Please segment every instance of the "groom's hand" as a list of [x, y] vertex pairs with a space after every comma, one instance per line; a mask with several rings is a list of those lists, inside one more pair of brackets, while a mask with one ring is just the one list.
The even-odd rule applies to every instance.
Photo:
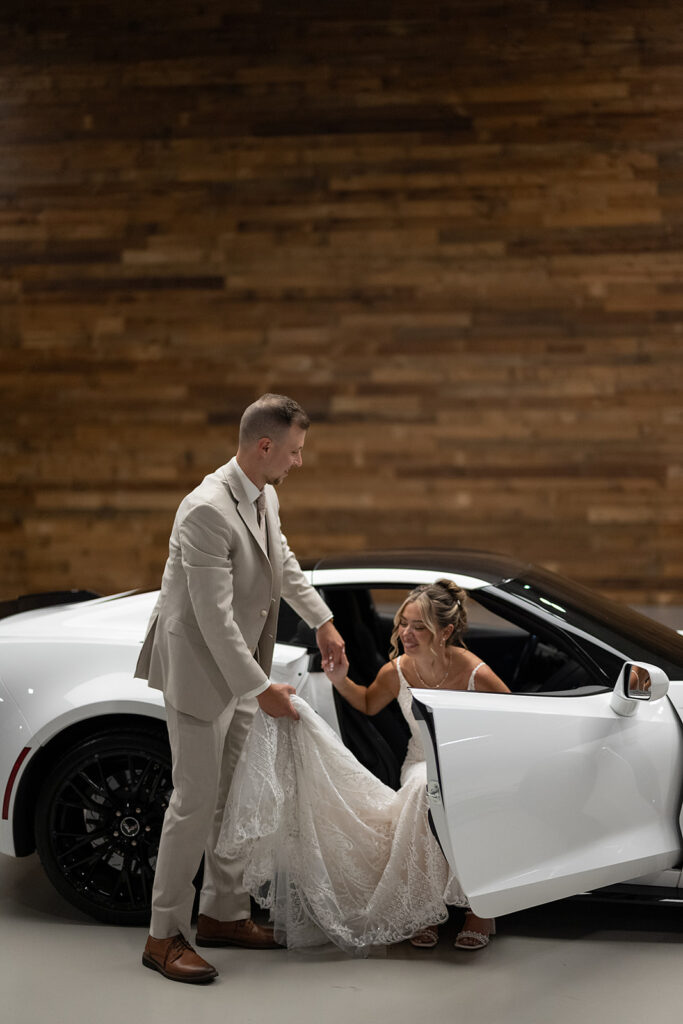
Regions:
[[341, 664], [345, 646], [342, 638], [331, 619], [319, 627], [316, 633], [316, 640], [322, 656], [323, 668], [326, 670], [333, 670]]
[[300, 716], [291, 703], [290, 696], [296, 693], [296, 688], [287, 684], [271, 683], [271, 685], [256, 698], [261, 709], [273, 718], [288, 717], [298, 721]]

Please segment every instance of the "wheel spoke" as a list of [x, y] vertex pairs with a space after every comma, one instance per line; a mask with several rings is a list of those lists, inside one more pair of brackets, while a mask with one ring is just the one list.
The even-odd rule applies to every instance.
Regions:
[[87, 783], [90, 790], [101, 795], [103, 799], [108, 798], [109, 794], [106, 779], [105, 779], [103, 784], [97, 782], [91, 775], [85, 767], [79, 774]]
[[116, 885], [112, 893], [114, 899], [118, 894], [121, 888], [124, 884], [128, 894], [128, 898], [131, 905], [136, 903], [130, 879], [129, 863], [128, 858], [124, 858], [124, 865], [118, 876]]
[[108, 792], [109, 788], [107, 780], [103, 770], [100, 757], [97, 757], [93, 760], [100, 777], [100, 787], [103, 792]]
[[[55, 800], [55, 807], [63, 808], [69, 810], [73, 810], [82, 814], [85, 809], [82, 802], [78, 804], [62, 799]], [[88, 808], [92, 813], [100, 816], [103, 810], [103, 805], [98, 804], [94, 804]]]
[[147, 777], [152, 769], [152, 763], [148, 760], [144, 765], [142, 769], [138, 774], [135, 783], [132, 787], [132, 794], [137, 797]]
[[[111, 852], [113, 848], [111, 842], [102, 845], [98, 850], [89, 856], [85, 856], [80, 860], [68, 865], [68, 870], [67, 874], [71, 874], [75, 869], [85, 865], [92, 865], [93, 870], [97, 863], [103, 861]], [[92, 870], [88, 877], [89, 879], [92, 875]]]
[[167, 773], [164, 767], [160, 766], [154, 781], [153, 795], [156, 800], [157, 796], [157, 791], [164, 780], [165, 782], [164, 792], [161, 794], [166, 800], [166, 804], [170, 796], [170, 792], [173, 788], [169, 773]]
[[[101, 805], [91, 799], [91, 797], [86, 793], [82, 792], [76, 784], [75, 780], [73, 778], [68, 781], [66, 788], [71, 788], [81, 800], [84, 804], [85, 802], [89, 808], [100, 811]], [[79, 771], [78, 778], [82, 777], [84, 773]]]
[[[64, 860], [77, 850], [87, 845], [92, 845], [95, 841], [105, 837], [109, 834], [107, 829], [102, 829], [98, 831], [90, 833], [80, 839], [67, 849], [62, 851], [58, 856], [58, 860]], [[60, 833], [60, 838], [64, 838], [65, 833]]]
[[157, 762], [148, 760], [140, 774], [134, 789], [135, 796], [139, 795], [145, 784], [147, 784], [146, 798], [150, 803], [154, 800], [158, 786], [164, 773], [164, 767]]
[[152, 769], [154, 772], [148, 793], [148, 801], [151, 805], [157, 798], [157, 792], [164, 777], [166, 769], [163, 765], [156, 764], [156, 769]]

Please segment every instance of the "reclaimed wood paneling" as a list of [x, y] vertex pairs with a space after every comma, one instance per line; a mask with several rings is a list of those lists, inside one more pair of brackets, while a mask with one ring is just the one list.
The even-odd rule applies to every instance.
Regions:
[[0, 8], [0, 539], [0, 598], [31, 590], [87, 585], [105, 592], [158, 584], [174, 509], [182, 495], [233, 452], [239, 413], [257, 394], [270, 389], [296, 396], [314, 417], [302, 471], [282, 491], [284, 527], [300, 557], [373, 546], [464, 546], [496, 549], [541, 562], [630, 602], [683, 604], [683, 356], [683, 24], [678, 3], [468, 0], [448, 5], [419, 0], [318, 0], [90, 1], [44, 0], [25, 6], [10, 0]]

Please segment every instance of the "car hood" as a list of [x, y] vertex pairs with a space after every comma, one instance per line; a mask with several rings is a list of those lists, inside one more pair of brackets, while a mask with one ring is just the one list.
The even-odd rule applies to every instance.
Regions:
[[158, 596], [158, 590], [143, 593], [129, 592], [88, 601], [37, 609], [16, 614], [0, 620], [0, 640], [13, 638], [24, 639], [36, 636], [44, 640], [53, 637], [63, 639], [123, 639], [137, 641], [143, 640], [150, 615]]

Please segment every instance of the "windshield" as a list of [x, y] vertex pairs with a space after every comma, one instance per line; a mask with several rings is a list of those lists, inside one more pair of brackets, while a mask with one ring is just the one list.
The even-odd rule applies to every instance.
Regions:
[[517, 578], [508, 580], [498, 586], [497, 590], [515, 595], [575, 627], [584, 631], [634, 661], [642, 661], [658, 665], [673, 679], [683, 679], [683, 638], [673, 630], [625, 606], [604, 597], [580, 584], [537, 567], [527, 567]]

